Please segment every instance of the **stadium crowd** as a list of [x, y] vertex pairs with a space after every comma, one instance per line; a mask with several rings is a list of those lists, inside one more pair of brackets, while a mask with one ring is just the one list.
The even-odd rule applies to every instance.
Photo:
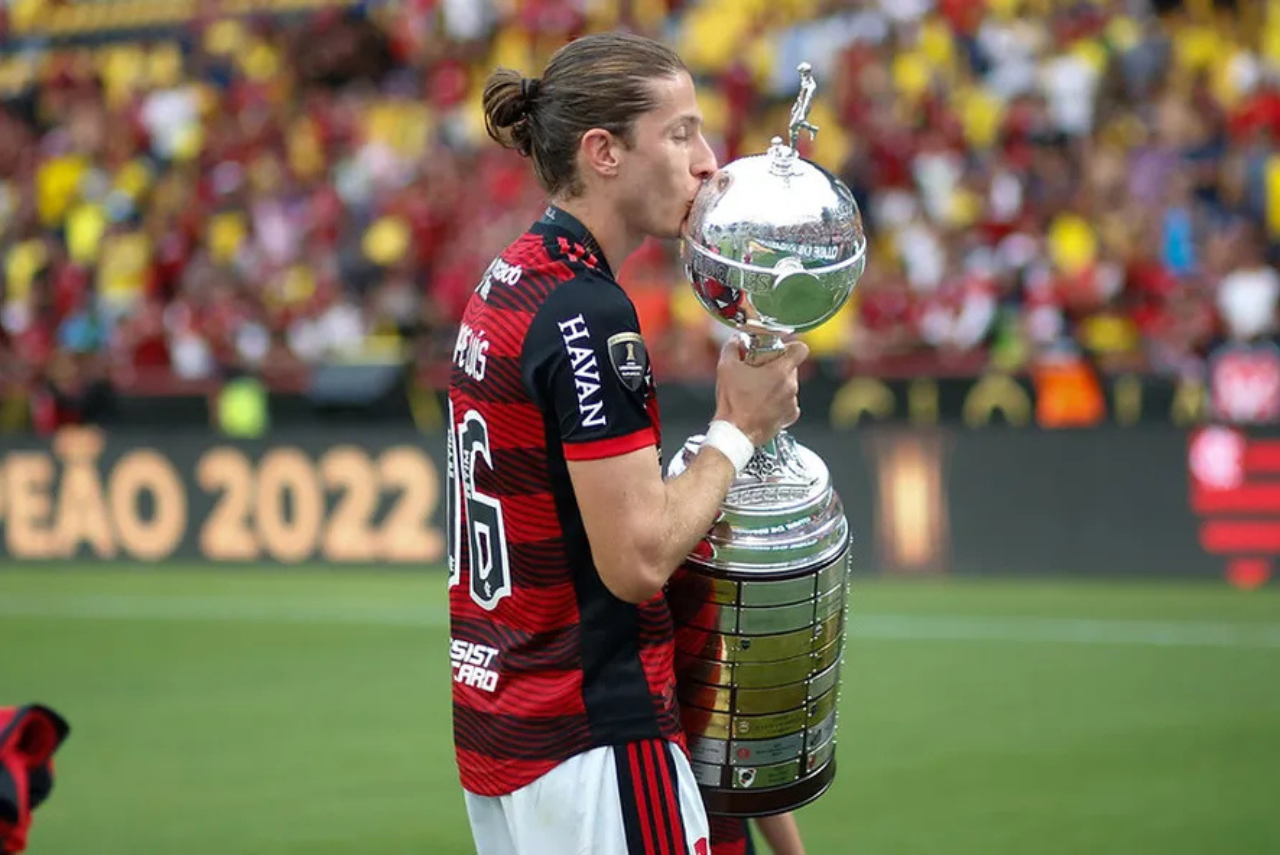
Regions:
[[[118, 384], [206, 381], [245, 368], [281, 384], [316, 362], [407, 357], [427, 373], [447, 360], [454, 322], [493, 254], [538, 213], [542, 199], [526, 163], [486, 139], [478, 93], [494, 65], [531, 69], [575, 32], [625, 26], [668, 39], [698, 78], [708, 134], [722, 161], [761, 150], [786, 124], [800, 60], [813, 62], [820, 89], [811, 118], [822, 130], [803, 153], [842, 176], [859, 200], [870, 239], [870, 265], [854, 299], [836, 321], [808, 335], [815, 352], [871, 370], [972, 371], [1066, 353], [1085, 354], [1097, 366], [1180, 373], [1199, 371], [1217, 341], [1265, 339], [1275, 333], [1280, 280], [1274, 268], [1280, 225], [1280, 14], [1264, 20], [1264, 3], [1151, 3], [1146, 0], [390, 0], [299, 17], [220, 17], [214, 1], [195, 22], [75, 46], [16, 39], [0, 57], [0, 381], [68, 383], [104, 372]], [[662, 376], [708, 375], [714, 363], [716, 332], [684, 283], [675, 246], [649, 244], [623, 270]], [[32, 0], [10, 0], [8, 25], [31, 10]]]

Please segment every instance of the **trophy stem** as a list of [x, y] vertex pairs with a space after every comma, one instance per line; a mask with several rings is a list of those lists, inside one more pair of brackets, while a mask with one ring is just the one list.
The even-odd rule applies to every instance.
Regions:
[[796, 440], [784, 428], [775, 437], [757, 448], [753, 456], [736, 483], [756, 483], [773, 479], [785, 473], [789, 473], [796, 483], [807, 483], [809, 479], [799, 459]]
[[781, 337], [775, 334], [750, 332], [742, 334], [745, 351], [745, 361], [750, 365], [756, 366], [766, 364], [781, 355], [785, 350], [785, 345]]
[[780, 439], [784, 444], [786, 440], [782, 440], [785, 430], [778, 432], [780, 433], [762, 445], [757, 447], [754, 457], [758, 464], [768, 461], [776, 461], [781, 457], [780, 444]]
[[[745, 332], [740, 335], [744, 340], [746, 364], [756, 366], [763, 365], [782, 355], [785, 351], [785, 344], [779, 335], [769, 333]], [[793, 443], [783, 430], [776, 437], [758, 447], [752, 461], [754, 465], [750, 467], [756, 473], [776, 471], [788, 455]]]

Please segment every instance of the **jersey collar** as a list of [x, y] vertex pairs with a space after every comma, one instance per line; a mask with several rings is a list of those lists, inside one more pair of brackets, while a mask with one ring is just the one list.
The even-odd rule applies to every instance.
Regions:
[[[614, 275], [597, 241], [585, 225], [571, 214], [555, 205], [548, 205], [542, 217], [534, 227], [536, 233], [553, 235], [567, 239], [570, 246], [564, 249], [566, 254], [579, 257], [591, 266], [596, 268], [613, 280]], [[594, 263], [588, 260], [594, 255]]]

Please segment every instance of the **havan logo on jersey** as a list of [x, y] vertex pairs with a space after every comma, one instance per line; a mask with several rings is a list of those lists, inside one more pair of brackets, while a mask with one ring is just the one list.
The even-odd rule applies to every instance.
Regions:
[[500, 651], [491, 647], [458, 639], [450, 639], [450, 655], [454, 682], [477, 688], [487, 692], [493, 692], [498, 684], [499, 672], [490, 667]]
[[[579, 409], [584, 427], [606, 427], [603, 398], [601, 394], [599, 367], [595, 351], [590, 345], [590, 332], [582, 315], [578, 315], [558, 324], [573, 369]], [[581, 342], [585, 347], [574, 343]]]

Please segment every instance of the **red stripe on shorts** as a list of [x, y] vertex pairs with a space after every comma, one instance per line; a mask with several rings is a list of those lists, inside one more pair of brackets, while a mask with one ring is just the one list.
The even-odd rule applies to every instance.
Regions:
[[664, 797], [664, 803], [668, 819], [667, 826], [672, 837], [672, 845], [673, 853], [684, 853], [687, 845], [685, 831], [678, 793], [678, 780], [671, 748], [665, 741], [656, 741], [652, 744], [657, 755], [660, 784]]
[[662, 811], [662, 797], [659, 786], [658, 767], [654, 753], [654, 742], [649, 740], [639, 744], [644, 763], [645, 779], [649, 796], [649, 818], [654, 828], [658, 855], [677, 855], [671, 852], [669, 829]]
[[680, 808], [676, 770], [667, 739], [650, 739], [615, 747], [614, 754], [619, 786], [619, 794], [629, 855], [684, 855], [686, 848], [684, 824]]
[[652, 817], [652, 804], [649, 798], [647, 782], [642, 757], [643, 743], [632, 743], [627, 746], [631, 765], [631, 782], [635, 795], [637, 810], [637, 818], [643, 839], [643, 852], [635, 855], [659, 855], [656, 838], [657, 829]]

